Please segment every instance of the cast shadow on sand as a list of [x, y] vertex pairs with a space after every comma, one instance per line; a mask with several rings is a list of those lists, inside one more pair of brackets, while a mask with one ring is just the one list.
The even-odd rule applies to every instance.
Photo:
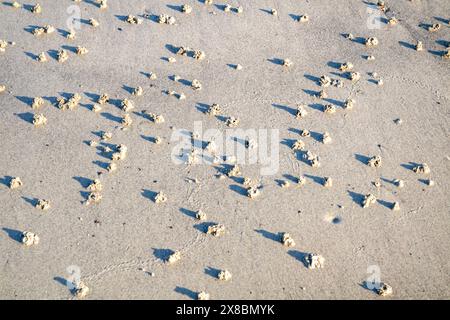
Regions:
[[31, 52], [24, 52], [24, 54], [30, 58], [35, 61], [36, 60], [38, 59], [38, 55], [35, 54]]
[[34, 99], [33, 97], [21, 96], [15, 96], [16, 100], [17, 99], [28, 106], [31, 107]]
[[0, 179], [0, 184], [2, 184], [9, 188], [10, 186], [11, 180], [14, 178], [11, 176], [5, 176], [1, 178]]
[[290, 174], [283, 174], [283, 177], [293, 183], [298, 183], [298, 178]]
[[281, 110], [285, 111], [294, 116], [296, 116], [297, 112], [297, 110], [291, 107], [284, 105], [276, 104], [272, 104], [273, 107]]
[[363, 282], [359, 284], [360, 287], [364, 289], [378, 294], [377, 289], [378, 288], [380, 287], [380, 284], [372, 283], [367, 281], [363, 281]]
[[210, 222], [204, 222], [202, 223], [201, 223], [194, 225], [194, 228], [201, 232], [206, 234], [208, 230], [209, 227], [217, 224], [218, 223]]
[[307, 267], [306, 258], [308, 254], [307, 253], [296, 250], [290, 250], [286, 253], [292, 257], [299, 261], [300, 262], [306, 267]]
[[310, 179], [314, 182], [322, 186], [324, 185], [325, 179], [324, 177], [316, 176], [308, 174], [304, 174], [305, 177]]
[[152, 247], [153, 253], [153, 255], [158, 259], [164, 261], [164, 262], [168, 260], [168, 259], [174, 252], [173, 250], [164, 248], [163, 249], [153, 248]]
[[22, 242], [22, 232], [18, 230], [7, 228], [2, 228], [2, 229], [11, 239], [20, 243]]
[[169, 4], [165, 6], [169, 7], [168, 8], [173, 10], [177, 12], [183, 12], [182, 7], [181, 5], [173, 5]]
[[192, 210], [184, 208], [180, 208], [179, 211], [185, 215], [191, 218], [196, 218], [196, 212]]
[[222, 270], [215, 268], [211, 267], [207, 267], [204, 269], [205, 273], [206, 274], [216, 279], [217, 279], [219, 274], [221, 271]]
[[116, 116], [110, 113], [106, 112], [104, 112], [100, 113], [102, 117], [103, 117], [108, 120], [121, 124], [122, 122], [122, 117]]
[[276, 65], [278, 65], [282, 66], [284, 64], [284, 60], [279, 58], [271, 58], [266, 60]]
[[395, 204], [394, 202], [389, 202], [381, 199], [377, 199], [377, 203], [378, 203], [383, 206], [387, 208], [388, 209], [393, 209], [393, 208]]
[[270, 15], [273, 15], [272, 11], [268, 9], [260, 8], [259, 10]]
[[363, 194], [358, 193], [348, 190], [347, 191], [348, 193], [351, 198], [352, 198], [353, 202], [354, 202], [360, 206], [362, 206], [362, 202], [364, 199], [365, 195]]
[[238, 185], [233, 184], [229, 186], [229, 189], [233, 191], [242, 196], [243, 196], [247, 197], [247, 189], [243, 187]]
[[320, 78], [312, 75], [310, 74], [304, 74], [304, 77], [309, 80], [313, 82], [315, 82], [313, 83], [320, 86]]
[[34, 207], [36, 206], [39, 200], [40, 199], [35, 198], [31, 198], [23, 196], [21, 198], [27, 203]]
[[74, 295], [76, 292], [76, 285], [75, 283], [64, 278], [59, 276], [57, 276], [53, 278], [53, 280], [65, 287], [69, 290], [70, 294]]
[[279, 233], [273, 233], [266, 230], [260, 229], [255, 229], [254, 231], [260, 234], [264, 237], [268, 239], [276, 242], [280, 242], [281, 238], [281, 234]]
[[14, 114], [22, 120], [30, 124], [34, 124], [33, 123], [34, 114], [30, 112], [24, 112], [26, 113], [22, 113]]
[[91, 179], [79, 176], [74, 176], [73, 179], [80, 183], [81, 187], [86, 188], [92, 183], [92, 181]]
[[357, 153], [353, 156], [355, 156], [355, 159], [362, 163], [362, 164], [367, 165], [370, 159], [370, 158], [371, 157], [360, 154]]
[[420, 165], [419, 164], [414, 162], [410, 162], [406, 163], [400, 164], [402, 165], [400, 166], [410, 171], [414, 171], [412, 170], [416, 167]]
[[417, 47], [413, 44], [403, 41], [399, 41], [398, 43], [403, 47], [410, 49], [411, 49], [415, 50], [416, 48]]
[[174, 291], [178, 293], [186, 296], [194, 300], [196, 300], [198, 295], [197, 293], [191, 290], [184, 287], [177, 286], [174, 290]]
[[142, 191], [141, 195], [146, 198], [152, 201], [153, 202], [155, 202], [156, 195], [158, 194], [157, 192], [146, 189], [142, 189]]

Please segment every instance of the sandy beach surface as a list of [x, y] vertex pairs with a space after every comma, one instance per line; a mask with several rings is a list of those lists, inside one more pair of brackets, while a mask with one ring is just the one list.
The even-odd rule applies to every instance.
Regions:
[[[14, 8], [9, 1], [0, 1], [0, 39], [9, 43], [0, 55], [0, 84], [6, 87], [0, 95], [0, 299], [74, 299], [72, 283], [82, 280], [90, 289], [86, 299], [197, 299], [198, 292], [207, 292], [212, 299], [450, 299], [450, 182], [450, 95], [449, 60], [444, 57], [450, 44], [450, 8], [446, 0], [386, 1], [387, 12], [383, 13], [373, 1], [347, 0], [285, 1], [263, 0], [229, 1], [232, 11], [224, 12], [226, 2], [216, 1], [210, 6], [201, 1], [109, 0], [107, 9], [100, 9], [95, 1], [41, 0], [42, 13], [30, 12], [36, 1], [27, 1], [22, 8]], [[235, 177], [226, 176], [233, 163], [229, 153], [229, 163], [178, 163], [173, 156], [178, 142], [172, 140], [175, 131], [188, 136], [195, 126], [227, 133], [227, 117], [239, 118], [238, 129], [277, 132], [280, 140], [275, 142], [277, 171], [262, 174], [261, 163], [238, 163], [242, 175]], [[86, 205], [87, 188], [95, 178], [103, 184], [102, 201]], [[129, 149], [125, 159], [116, 161], [117, 171], [107, 172], [112, 151], [121, 143]], [[60, 110], [56, 99], [77, 93], [82, 98], [74, 110]], [[124, 130], [120, 100], [131, 99], [135, 108], [128, 113], [134, 123]], [[381, 281], [393, 287], [393, 295], [381, 298], [369, 284]], [[205, 52], [204, 60], [176, 54], [180, 45]], [[79, 12], [81, 20], [73, 40], [67, 39], [68, 21]], [[310, 269], [305, 259], [312, 252], [325, 258], [323, 268]], [[38, 244], [26, 247], [22, 242], [23, 231], [33, 232], [41, 238]], [[261, 194], [254, 199], [248, 198], [244, 177], [252, 179]], [[350, 61], [361, 79], [352, 82], [340, 65]], [[223, 224], [226, 232], [217, 238], [205, 231], [211, 224]], [[111, 98], [97, 114], [91, 110], [103, 92]], [[320, 167], [314, 168], [303, 157], [308, 150], [319, 156]], [[50, 34], [34, 35], [32, 30], [49, 24], [57, 30]], [[284, 246], [279, 239], [285, 231], [296, 241], [293, 247]], [[204, 113], [214, 102], [222, 107], [218, 118]], [[33, 126], [33, 115], [43, 113], [48, 123], [39, 127]], [[175, 25], [157, 23], [160, 13], [175, 17]], [[181, 251], [181, 260], [171, 265], [164, 262], [173, 251]], [[373, 194], [378, 200], [365, 209], [361, 204], [366, 194]], [[51, 208], [45, 211], [35, 208], [38, 199], [49, 200]], [[165, 117], [164, 123], [155, 124], [143, 110]], [[230, 282], [216, 279], [220, 270], [228, 270], [232, 275]], [[382, 156], [381, 168], [367, 165], [372, 156]], [[34, 97], [42, 97], [45, 103], [37, 111], [31, 107]], [[199, 152], [209, 142], [199, 136], [193, 148]], [[336, 82], [325, 88], [318, 83], [324, 74]], [[57, 51], [67, 49], [68, 61], [57, 62]], [[24, 184], [16, 189], [9, 189], [13, 177], [19, 177]], [[417, 173], [412, 169], [426, 163], [431, 173]], [[291, 147], [296, 140], [304, 141], [304, 150], [293, 151]], [[364, 44], [368, 37], [376, 37], [379, 44], [371, 48]], [[154, 202], [158, 191], [168, 196], [165, 203]], [[237, 134], [231, 138], [242, 147], [246, 138]], [[295, 118], [300, 104], [307, 113], [302, 119]], [[208, 217], [203, 221], [196, 220], [196, 212], [201, 209]], [[201, 91], [190, 88], [193, 79], [201, 81]], [[101, 141], [101, 132], [112, 132], [112, 140]], [[141, 24], [126, 23], [127, 15], [134, 15]], [[76, 55], [77, 45], [88, 49], [88, 54]], [[47, 63], [35, 60], [42, 51], [47, 55]], [[131, 94], [138, 85], [143, 89], [142, 97]], [[328, 103], [336, 109], [332, 115], [323, 111]], [[182, 13], [182, 4], [190, 4], [192, 13]], [[324, 132], [331, 134], [331, 143], [322, 143]], [[332, 178], [332, 187], [323, 187], [324, 177]], [[353, 108], [344, 108], [347, 98], [355, 101]], [[415, 50], [416, 41], [423, 42], [423, 51]], [[296, 177], [304, 176], [306, 183], [300, 187]], [[88, 23], [92, 17], [100, 23], [96, 28]], [[300, 136], [304, 129], [311, 131], [311, 137]], [[306, 14], [310, 21], [298, 22], [298, 18]], [[286, 58], [293, 63], [289, 67], [281, 65]], [[427, 30], [440, 23], [439, 31]], [[322, 89], [328, 97], [316, 97]], [[98, 142], [98, 147], [89, 146], [91, 140]], [[397, 23], [387, 24], [395, 16]], [[401, 210], [392, 210], [396, 202]], [[186, 99], [176, 98], [182, 92]]]

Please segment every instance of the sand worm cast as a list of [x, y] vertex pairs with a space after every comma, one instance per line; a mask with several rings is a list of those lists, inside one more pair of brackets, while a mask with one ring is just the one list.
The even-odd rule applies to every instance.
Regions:
[[219, 280], [224, 281], [230, 281], [232, 278], [232, 273], [227, 270], [221, 270], [218, 274], [218, 276], [217, 276]]
[[23, 182], [22, 181], [20, 178], [21, 177], [15, 177], [13, 178], [12, 178], [9, 184], [9, 188], [12, 189], [17, 189], [23, 186]]
[[222, 224], [217, 224], [209, 226], [206, 233], [209, 234], [214, 235], [212, 236], [218, 237], [224, 234], [225, 232], [225, 226]]
[[198, 293], [197, 296], [197, 300], [210, 300], [210, 294], [205, 292], [206, 291], [202, 291]]
[[180, 259], [181, 261], [181, 253], [180, 251], [176, 251], [174, 252], [170, 255], [166, 261], [167, 264], [173, 264], [179, 261]]
[[31, 246], [39, 244], [40, 239], [39, 236], [32, 232], [26, 231], [25, 230], [22, 234], [21, 242], [26, 246]]
[[325, 258], [318, 254], [313, 253], [309, 253], [305, 258], [305, 261], [308, 268], [311, 269], [319, 269], [324, 267]]
[[284, 246], [289, 247], [293, 247], [295, 246], [295, 242], [294, 240], [289, 233], [284, 233], [283, 232], [281, 241]]

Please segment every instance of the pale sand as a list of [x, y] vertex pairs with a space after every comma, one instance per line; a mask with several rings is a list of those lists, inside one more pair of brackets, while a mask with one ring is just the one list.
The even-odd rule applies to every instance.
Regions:
[[[449, 61], [439, 57], [449, 40], [449, 25], [441, 21], [450, 17], [447, 0], [386, 1], [401, 22], [392, 28], [383, 23], [380, 30], [367, 30], [367, 3], [358, 0], [276, 1], [242, 1], [244, 12], [240, 15], [190, 0], [193, 10], [188, 16], [166, 6], [183, 4], [179, 1], [110, 0], [108, 9], [101, 11], [88, 0], [80, 4], [83, 19], [96, 18], [101, 24], [96, 30], [84, 23], [72, 42], [57, 33], [35, 37], [26, 28], [48, 24], [65, 30], [66, 8], [74, 3], [68, 0], [40, 0], [44, 12], [38, 15], [0, 3], [0, 39], [17, 42], [0, 55], [0, 81], [8, 90], [0, 95], [0, 177], [1, 228], [0, 237], [0, 299], [66, 299], [72, 297], [65, 283], [68, 265], [80, 266], [82, 279], [91, 290], [88, 299], [182, 299], [195, 297], [195, 292], [207, 291], [213, 299], [379, 299], [374, 292], [363, 287], [369, 265], [379, 265], [382, 279], [394, 288], [393, 298], [450, 298], [449, 170], [450, 166]], [[315, 169], [296, 159], [287, 145], [280, 144], [280, 170], [276, 175], [262, 177], [264, 186], [258, 199], [251, 200], [239, 192], [243, 186], [229, 178], [216, 179], [214, 167], [177, 165], [171, 161], [170, 126], [192, 130], [194, 121], [203, 121], [203, 128], [226, 128], [225, 124], [198, 111], [197, 104], [219, 103], [228, 115], [240, 118], [240, 128], [278, 128], [282, 139], [302, 139], [309, 149], [320, 155], [321, 167]], [[101, 176], [103, 199], [99, 205], [84, 206], [82, 193], [108, 160], [84, 142], [97, 138], [93, 133], [101, 130], [113, 132], [111, 143], [124, 143], [129, 154], [114, 173]], [[114, 99], [133, 99], [137, 111], [145, 110], [165, 116], [165, 123], [156, 125], [134, 113], [130, 131], [119, 131], [121, 110], [108, 103], [98, 115], [89, 110], [92, 97], [107, 92]], [[325, 102], [310, 96], [307, 90], [320, 91], [314, 79], [324, 75], [344, 80], [344, 88], [328, 88], [329, 99], [344, 101], [353, 89], [356, 104], [352, 110], [344, 110], [338, 105], [336, 114], [328, 115], [314, 107]], [[82, 99], [77, 111], [61, 111], [47, 102], [39, 111], [49, 119], [46, 126], [36, 129], [29, 121], [34, 111], [28, 104], [34, 96], [59, 97], [62, 92], [82, 94]], [[46, 63], [35, 62], [31, 55], [65, 46], [85, 46], [90, 52], [80, 57], [69, 50], [69, 60], [60, 65], [51, 55]], [[161, 25], [146, 18], [141, 25], [129, 25], [116, 16], [139, 15], [147, 10], [155, 14], [166, 13], [177, 17], [177, 26]], [[217, 238], [200, 232], [194, 214], [200, 208], [208, 215], [207, 221], [226, 225], [226, 234]], [[186, 46], [205, 51], [207, 59], [200, 61], [176, 55], [177, 62], [171, 64], [160, 58], [175, 56], [165, 45]], [[332, 74], [339, 71], [332, 62], [352, 62], [362, 79], [352, 87], [349, 81]], [[308, 182], [301, 188], [282, 188], [275, 182], [286, 174], [304, 174]], [[319, 253], [326, 259], [324, 269], [308, 270], [300, 259], [308, 252]], [[339, 34], [351, 32], [357, 37], [376, 36], [381, 43], [372, 50]], [[15, 240], [24, 229], [39, 234], [40, 244], [27, 248]], [[333, 141], [325, 146], [319, 139], [301, 137], [294, 131], [307, 128], [313, 132], [329, 132]], [[402, 164], [426, 162], [432, 170], [429, 176], [417, 175]], [[182, 250], [182, 259], [170, 267], [158, 260], [167, 256], [165, 249]], [[175, 73], [185, 80], [199, 79], [203, 86], [201, 92], [167, 78]], [[358, 156], [382, 155], [383, 167], [376, 169], [363, 164]], [[279, 232], [289, 232], [297, 246], [285, 248], [274, 235]], [[362, 209], [360, 194], [372, 193], [383, 201]], [[7, 188], [7, 176], [21, 176], [24, 186], [16, 191]], [[379, 191], [371, 183], [380, 178], [405, 180], [404, 189], [382, 180]], [[44, 212], [34, 208], [32, 198], [51, 200], [51, 208]], [[305, 103], [308, 114], [304, 120], [294, 119], [296, 103]], [[245, 176], [259, 179], [259, 166], [240, 166]], [[163, 190], [169, 201], [156, 205], [148, 196]], [[227, 284], [216, 279], [217, 273], [225, 268], [234, 275]], [[333, 187], [325, 188], [310, 175], [333, 178]], [[431, 34], [418, 24], [441, 22], [440, 30]], [[288, 70], [267, 60], [287, 58], [294, 63]], [[143, 97], [134, 97], [122, 86], [144, 87]], [[181, 101], [160, 92], [169, 89], [185, 93], [186, 99]], [[368, 72], [377, 72], [385, 83], [380, 87], [369, 81]], [[308, 13], [310, 22], [299, 24], [290, 16]], [[420, 53], [407, 46], [419, 39], [426, 49]], [[144, 138], [159, 136], [165, 141], [158, 146]], [[437, 184], [431, 188], [418, 180], [431, 177]], [[386, 203], [400, 202], [400, 211], [392, 211]], [[143, 73], [155, 72], [159, 79], [151, 81]], [[362, 56], [373, 53], [377, 60], [367, 62]], [[201, 184], [187, 183], [185, 178], [198, 178]], [[274, 6], [279, 11], [276, 17], [266, 12]], [[226, 64], [242, 64], [243, 70], [235, 70]], [[398, 117], [404, 121], [400, 126], [393, 122]], [[139, 268], [156, 273], [153, 278]]]

